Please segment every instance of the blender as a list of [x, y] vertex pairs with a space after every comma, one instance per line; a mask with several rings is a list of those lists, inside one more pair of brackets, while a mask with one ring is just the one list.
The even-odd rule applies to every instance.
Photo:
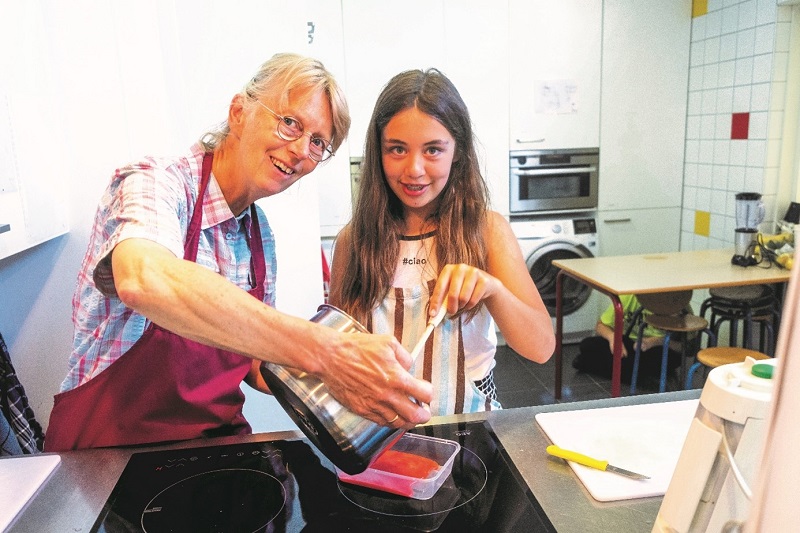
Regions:
[[758, 232], [758, 226], [764, 220], [765, 210], [760, 193], [748, 192], [743, 192], [735, 194], [735, 218], [736, 224], [734, 245], [735, 253], [732, 259], [733, 264], [744, 266], [754, 265], [758, 262], [753, 255]]
[[757, 362], [748, 356], [744, 362], [719, 366], [710, 371], [701, 393], [699, 404], [653, 527], [652, 533], [699, 533], [709, 531], [739, 531], [732, 524], [744, 522], [749, 514], [752, 482], [756, 480], [762, 459], [761, 453], [767, 439], [768, 423], [767, 417], [773, 394], [773, 376], [778, 361], [774, 358]]

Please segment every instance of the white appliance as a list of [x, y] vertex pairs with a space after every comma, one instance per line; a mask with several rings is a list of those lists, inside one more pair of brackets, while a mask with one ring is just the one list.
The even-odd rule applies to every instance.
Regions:
[[[559, 270], [551, 265], [552, 260], [593, 257], [598, 253], [597, 233], [595, 219], [589, 215], [566, 218], [545, 218], [534, 216], [511, 219], [511, 227], [517, 238], [529, 271], [553, 319], [553, 323], [555, 328], [555, 299], [556, 277]], [[563, 298], [563, 343], [575, 343], [593, 333], [600, 314], [609, 301], [607, 297], [568, 277], [564, 277]]]
[[4, 531], [13, 523], [20, 512], [48, 480], [60, 463], [60, 456], [56, 454], [37, 454], [35, 455], [9, 456], [0, 458], [0, 531]]
[[745, 362], [720, 366], [710, 372], [700, 398], [700, 402], [654, 525], [653, 533], [677, 533], [738, 530], [727, 528], [732, 524], [742, 524], [748, 516], [752, 486], [755, 486], [773, 389], [772, 378], [776, 360], [756, 361], [748, 357]]

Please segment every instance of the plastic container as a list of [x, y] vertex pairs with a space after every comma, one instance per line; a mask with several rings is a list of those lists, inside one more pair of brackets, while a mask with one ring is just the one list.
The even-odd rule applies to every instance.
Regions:
[[364, 472], [354, 475], [347, 474], [336, 467], [338, 478], [343, 482], [420, 500], [430, 499], [438, 490], [451, 473], [454, 460], [461, 447], [454, 441], [406, 433], [388, 450], [376, 458]]

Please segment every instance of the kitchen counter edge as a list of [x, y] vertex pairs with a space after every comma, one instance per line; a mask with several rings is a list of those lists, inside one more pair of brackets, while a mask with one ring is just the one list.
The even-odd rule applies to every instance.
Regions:
[[[566, 411], [683, 400], [699, 398], [701, 390], [695, 390], [508, 409], [493, 412], [434, 417], [429, 424], [444, 424], [464, 421], [487, 420], [550, 521], [559, 533], [613, 531], [617, 533], [650, 531], [661, 502], [660, 497], [602, 503], [594, 500], [566, 463], [549, 459], [544, 450], [551, 443], [534, 419], [536, 413]], [[95, 449], [61, 453], [61, 463], [51, 477], [7, 531], [11, 532], [56, 531], [86, 532], [90, 530], [128, 461], [130, 455], [136, 452], [218, 445], [242, 442], [256, 442], [302, 438], [298, 430], [255, 434], [244, 437], [228, 437], [191, 441], [151, 447]]]

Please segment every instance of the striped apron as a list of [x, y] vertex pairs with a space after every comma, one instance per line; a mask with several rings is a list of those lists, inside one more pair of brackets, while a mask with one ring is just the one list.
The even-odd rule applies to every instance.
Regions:
[[[431, 382], [434, 389], [433, 399], [430, 405], [433, 416], [502, 409], [500, 403], [487, 397], [465, 374], [465, 353], [462, 332], [463, 317], [454, 320], [446, 319], [435, 329], [412, 367], [411, 372], [415, 377]], [[427, 326], [429, 302], [436, 280], [430, 279], [417, 286], [391, 289], [382, 303], [373, 311], [369, 327], [373, 333], [393, 334], [408, 351], [412, 350]]]

